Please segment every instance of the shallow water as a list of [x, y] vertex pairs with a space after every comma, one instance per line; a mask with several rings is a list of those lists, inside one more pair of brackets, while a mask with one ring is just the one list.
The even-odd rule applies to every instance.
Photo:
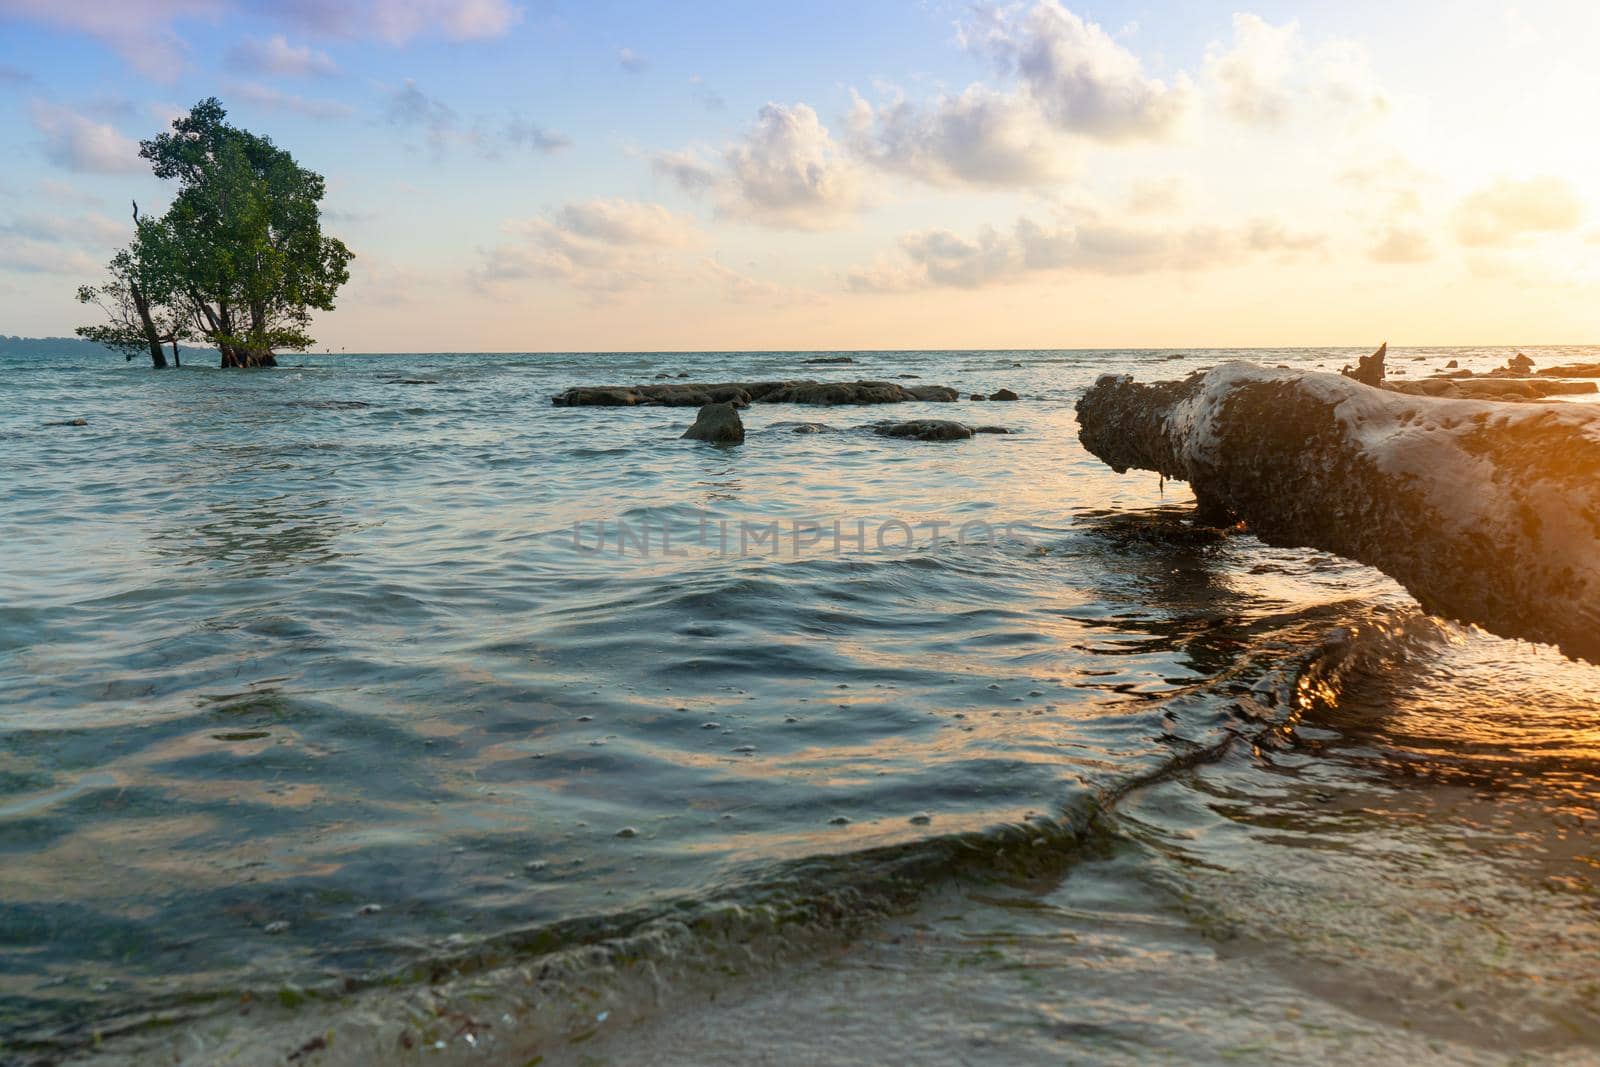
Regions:
[[[165, 372], [71, 359], [0, 365], [4, 569], [0, 576], [0, 1032], [18, 1052], [46, 1058], [155, 1015], [187, 1021], [276, 997], [268, 1041], [230, 1015], [226, 1033], [189, 1021], [195, 1057], [230, 1039], [280, 1062], [310, 1018], [383, 1021], [311, 1056], [361, 1063], [361, 1041], [414, 1036], [417, 1052], [549, 1049], [539, 1028], [591, 1040], [572, 1020], [573, 984], [592, 987], [610, 1026], [660, 1027], [630, 981], [566, 960], [568, 1004], [518, 995], [504, 973], [596, 941], [648, 932], [661, 952], [718, 973], [760, 907], [804, 917], [777, 957], [811, 959], [862, 920], [905, 923], [968, 880], [1045, 900], [1107, 879], [1161, 921], [1143, 950], [1255, 920], [1239, 980], [1270, 984], [1289, 957], [1314, 960], [1321, 1008], [1405, 1049], [1409, 1027], [1337, 996], [1353, 945], [1372, 946], [1390, 975], [1442, 951], [1305, 903], [1416, 867], [1415, 902], [1453, 909], [1463, 871], [1485, 880], [1475, 895], [1516, 901], [1498, 923], [1541, 940], [1502, 951], [1556, 959], [1545, 979], [1571, 1024], [1472, 1037], [1487, 1051], [1592, 1042], [1594, 1004], [1576, 995], [1594, 928], [1595, 681], [1593, 671], [1518, 645], [1446, 630], [1400, 655], [1384, 632], [1410, 618], [1410, 598], [1367, 567], [1189, 527], [1184, 487], [1108, 471], [1077, 446], [1071, 404], [1098, 372], [1170, 377], [1236, 354], [1195, 352], [856, 353], [857, 366], [802, 366], [797, 354], [309, 357], [273, 373]], [[738, 449], [677, 440], [692, 410], [551, 408], [548, 396], [576, 383], [647, 381], [683, 370], [697, 380], [875, 377], [1020, 392], [1023, 402], [825, 409], [754, 405]], [[1332, 702], [1290, 699], [1295, 668], [1331, 629], [1372, 632]], [[463, 976], [501, 998], [499, 1027], [418, 1022], [417, 983]], [[941, 445], [879, 438], [862, 429], [875, 420], [927, 415], [1006, 425], [1017, 433]], [[1391, 353], [1398, 367], [1494, 366], [1511, 352], [1489, 349]], [[1504, 1001], [1477, 959], [1446, 985], [1474, 1005]], [[1265, 351], [1246, 358], [1312, 368], [1354, 361], [1350, 351]], [[715, 1011], [680, 1025], [684, 1063], [707, 1058]], [[1199, 996], [1162, 1017], [1192, 1028], [1223, 1007]], [[1096, 820], [1109, 797], [1203, 756], [1219, 758], [1142, 788]], [[1020, 993], [978, 968], [983, 997], [1024, 1011]], [[1043, 1053], [1098, 1055], [1065, 1023]], [[1086, 834], [1115, 842], [1101, 867], [1077, 866]], [[1428, 831], [1469, 843], [1455, 859], [1406, 835]], [[1540, 364], [1597, 358], [1593, 349], [1528, 350]], [[961, 920], [982, 929], [995, 905], [962, 897]], [[1522, 892], [1534, 863], [1555, 889]], [[1239, 916], [1207, 910], [1212, 900], [1252, 903]], [[919, 957], [909, 976], [954, 973]], [[1315, 861], [1371, 854], [1373, 868]], [[666, 938], [663, 916], [697, 917]], [[647, 1046], [619, 1034], [609, 1055]], [[1197, 962], [1189, 992], [1214, 985]]]

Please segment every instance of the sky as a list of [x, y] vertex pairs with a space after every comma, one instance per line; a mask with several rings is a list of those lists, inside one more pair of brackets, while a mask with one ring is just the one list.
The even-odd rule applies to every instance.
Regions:
[[1600, 343], [1600, 12], [1587, 0], [1508, 4], [1347, 0], [1341, 4], [1025, 2], [591, 3], [522, 0], [0, 0], [0, 334], [61, 335], [87, 320], [74, 295], [130, 235], [129, 200], [155, 212], [172, 193], [139, 159], [137, 146], [203, 97], [219, 96], [234, 123], [268, 136], [329, 180], [323, 226], [355, 251], [351, 281], [316, 322], [317, 352], [1159, 347]]

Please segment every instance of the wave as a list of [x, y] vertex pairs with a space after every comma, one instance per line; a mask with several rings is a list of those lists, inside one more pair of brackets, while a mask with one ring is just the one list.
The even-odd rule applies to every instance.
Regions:
[[648, 901], [636, 907], [414, 947], [412, 959], [384, 971], [304, 985], [215, 990], [142, 1005], [96, 1022], [92, 1036], [78, 1023], [49, 1025], [13, 1035], [7, 1049], [23, 1063], [49, 1063], [73, 1055], [94, 1063], [163, 1062], [280, 1063], [317, 1052], [319, 1064], [398, 1062], [409, 1053], [432, 1063], [517, 1061], [570, 1048], [605, 1026], [647, 1016], [698, 992], [712, 992], [752, 969], [766, 969], [843, 944], [863, 927], [912, 907], [932, 890], [953, 882], [1012, 882], [1058, 875], [1106, 836], [1105, 817], [1128, 792], [1216, 758], [1234, 746], [1267, 744], [1319, 705], [1337, 703], [1344, 680], [1353, 670], [1369, 677], [1441, 639], [1437, 625], [1411, 611], [1365, 609], [1340, 620], [1327, 607], [1295, 616], [1262, 638], [1227, 671], [1160, 701], [1164, 745], [1122, 765], [1114, 777], [1070, 791], [1054, 810], [978, 830], [941, 834], [889, 845], [752, 866], [712, 887]]

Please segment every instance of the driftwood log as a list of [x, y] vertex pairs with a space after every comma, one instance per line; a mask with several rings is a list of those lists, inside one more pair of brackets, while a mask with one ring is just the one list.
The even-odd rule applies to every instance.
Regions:
[[1400, 582], [1429, 612], [1472, 623], [1502, 636], [1552, 643], [1573, 657], [1600, 663], [1600, 405], [1554, 403], [1517, 404], [1408, 395], [1370, 387], [1337, 375], [1272, 370], [1246, 363], [1229, 363], [1179, 381], [1139, 384], [1126, 376], [1102, 376], [1077, 403], [1082, 445], [1116, 470], [1143, 469], [1190, 483], [1204, 519], [1218, 525], [1242, 521], [1268, 545], [1314, 547], [1372, 565]]

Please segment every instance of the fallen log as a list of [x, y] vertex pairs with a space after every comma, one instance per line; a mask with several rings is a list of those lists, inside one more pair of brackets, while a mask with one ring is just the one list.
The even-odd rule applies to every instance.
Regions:
[[1600, 408], [1581, 404], [1519, 404], [1415, 396], [1374, 388], [1337, 375], [1278, 371], [1246, 363], [1229, 363], [1182, 380], [1140, 385], [1127, 376], [1102, 376], [1076, 404], [1084, 448], [1120, 472], [1136, 467], [1190, 483], [1205, 520], [1219, 526], [1241, 520], [1268, 545], [1322, 549], [1374, 566], [1400, 582], [1427, 611], [1478, 625], [1501, 636], [1553, 643], [1570, 656], [1600, 663]]

